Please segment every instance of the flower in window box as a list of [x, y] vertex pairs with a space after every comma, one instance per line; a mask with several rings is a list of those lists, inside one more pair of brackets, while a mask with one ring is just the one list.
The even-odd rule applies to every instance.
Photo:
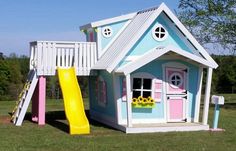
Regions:
[[133, 98], [132, 100], [132, 104], [136, 105], [137, 104], [139, 100], [137, 98]]
[[150, 104], [154, 104], [154, 99], [150, 97], [148, 97], [148, 101]]
[[143, 98], [143, 102], [141, 103], [146, 104], [148, 103], [148, 99], [147, 98]]
[[143, 103], [143, 98], [144, 97], [140, 96], [138, 98], [139, 103]]

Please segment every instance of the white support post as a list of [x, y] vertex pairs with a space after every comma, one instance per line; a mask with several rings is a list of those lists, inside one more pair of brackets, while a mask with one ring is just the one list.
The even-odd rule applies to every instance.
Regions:
[[205, 90], [204, 106], [203, 112], [202, 123], [203, 125], [207, 125], [208, 117], [209, 108], [210, 96], [211, 85], [212, 77], [212, 73], [213, 69], [212, 68], [208, 68], [207, 71], [206, 87]]
[[126, 82], [127, 96], [127, 127], [132, 127], [132, 107], [131, 102], [132, 104], [131, 99], [132, 101], [131, 90], [131, 85], [130, 74], [126, 75]]
[[200, 105], [201, 101], [201, 96], [202, 86], [203, 72], [203, 68], [201, 67], [199, 67], [198, 83], [197, 96], [196, 94], [195, 109], [194, 118], [194, 122], [199, 122]]

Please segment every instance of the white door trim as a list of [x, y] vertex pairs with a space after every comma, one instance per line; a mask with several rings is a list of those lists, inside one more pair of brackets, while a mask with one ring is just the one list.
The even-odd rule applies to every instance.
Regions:
[[167, 96], [167, 92], [166, 90], [168, 82], [167, 84], [168, 79], [167, 81], [166, 76], [166, 68], [170, 67], [175, 68], [187, 69], [188, 72], [184, 75], [186, 75], [186, 85], [185, 87], [187, 91], [186, 97], [187, 95], [187, 99], [185, 99], [185, 104], [184, 102], [185, 108], [185, 118], [188, 120], [185, 122], [190, 122], [191, 120], [191, 119], [188, 114], [189, 106], [188, 108], [189, 104], [188, 98], [189, 100], [189, 94], [188, 90], [189, 86], [189, 67], [188, 67], [185, 65], [181, 63], [177, 62], [172, 61], [174, 62], [169, 62], [162, 65], [163, 79], [163, 94], [164, 98], [163, 96], [164, 106], [164, 119], [166, 119], [166, 122], [169, 122], [168, 118], [169, 116], [168, 108], [167, 105], [168, 107]]

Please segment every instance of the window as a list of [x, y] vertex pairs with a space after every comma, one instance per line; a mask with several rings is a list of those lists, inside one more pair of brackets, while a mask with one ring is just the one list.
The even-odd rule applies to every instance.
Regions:
[[156, 25], [152, 30], [152, 35], [154, 39], [158, 41], [162, 41], [166, 39], [168, 35], [168, 33], [166, 29], [160, 24]]
[[98, 102], [99, 105], [104, 106], [106, 105], [107, 101], [107, 88], [105, 80], [101, 77], [98, 77], [96, 81], [96, 95]]
[[172, 73], [174, 74], [170, 75], [169, 82], [170, 83], [172, 87], [176, 88], [180, 86], [181, 84], [182, 86], [183, 80], [183, 76], [182, 78], [181, 74], [177, 73]]
[[133, 86], [132, 88], [133, 92], [133, 96], [131, 97], [135, 98], [139, 98], [137, 97], [141, 96], [145, 98], [148, 98], [150, 96], [151, 98], [152, 94], [152, 79], [144, 78], [133, 78]]
[[110, 26], [106, 26], [102, 28], [102, 35], [106, 38], [108, 38], [112, 36], [113, 32], [112, 28]]

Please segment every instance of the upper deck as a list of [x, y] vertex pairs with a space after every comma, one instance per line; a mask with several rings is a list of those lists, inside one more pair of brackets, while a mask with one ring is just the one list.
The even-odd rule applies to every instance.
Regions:
[[76, 74], [80, 76], [87, 76], [92, 74], [91, 69], [97, 61], [98, 59], [97, 51], [97, 47], [95, 42], [81, 42], [59, 41], [36, 41], [30, 43], [30, 69], [36, 69], [37, 71], [37, 75], [53, 76], [57, 73], [56, 72], [57, 67], [69, 67], [74, 66], [76, 69]]

